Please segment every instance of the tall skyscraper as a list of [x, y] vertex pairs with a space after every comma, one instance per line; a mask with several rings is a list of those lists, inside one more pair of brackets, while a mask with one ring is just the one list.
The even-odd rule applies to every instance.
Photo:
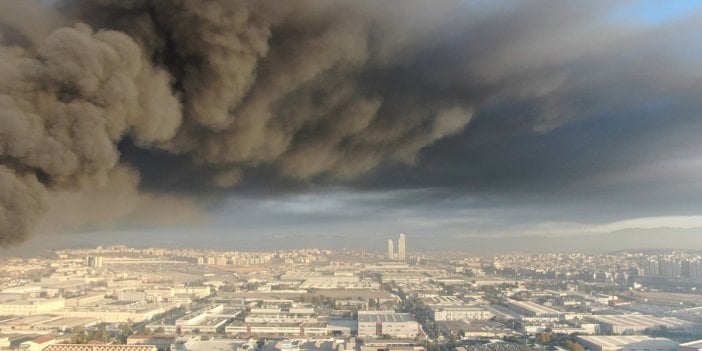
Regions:
[[387, 250], [388, 260], [394, 260], [394, 252], [393, 241], [390, 239], [388, 239], [387, 246]]
[[398, 260], [403, 261], [407, 260], [406, 259], [406, 240], [405, 235], [401, 233], [399, 236], [398, 243]]
[[655, 277], [659, 276], [659, 266], [658, 261], [654, 260], [649, 260], [645, 262], [644, 263], [643, 268], [645, 277]]
[[98, 268], [102, 268], [103, 266], [103, 258], [99, 256], [88, 256], [85, 260], [85, 264], [90, 267]]

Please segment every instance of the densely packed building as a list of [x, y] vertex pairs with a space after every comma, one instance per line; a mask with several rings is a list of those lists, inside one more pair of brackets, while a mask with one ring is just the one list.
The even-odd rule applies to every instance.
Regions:
[[[702, 258], [696, 252], [621, 252], [604, 255], [566, 254], [523, 254], [477, 257], [426, 254], [389, 259], [384, 252], [312, 249], [246, 252], [189, 249], [133, 248], [120, 245], [87, 249], [60, 250], [48, 256], [28, 259], [7, 258], [0, 261], [0, 349], [45, 350], [86, 350], [89, 343], [112, 345], [114, 350], [135, 350], [144, 345], [181, 351], [230, 347], [245, 349], [296, 350], [303, 346], [310, 349], [361, 350], [376, 347], [391, 350], [421, 350], [437, 344], [452, 348], [475, 349], [509, 348], [513, 346], [485, 346], [488, 339], [502, 338], [518, 349], [551, 341], [551, 335], [593, 335], [580, 340], [580, 345], [606, 350], [608, 344], [634, 346], [625, 339], [607, 339], [602, 335], [637, 335], [641, 342], [666, 336], [679, 339], [702, 335], [702, 303], [697, 266]], [[337, 341], [311, 344], [294, 340], [329, 340]], [[677, 341], [663, 338], [666, 346]], [[290, 340], [286, 343], [265, 340]], [[469, 340], [484, 340], [479, 345]]]

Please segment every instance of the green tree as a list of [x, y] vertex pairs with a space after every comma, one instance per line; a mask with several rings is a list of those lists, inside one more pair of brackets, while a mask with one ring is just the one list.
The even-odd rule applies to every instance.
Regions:
[[133, 334], [134, 332], [131, 325], [132, 324], [130, 320], [128, 320], [127, 323], [123, 323], [119, 325], [118, 330], [119, 328], [119, 333], [118, 338], [120, 343], [122, 344], [126, 344], [127, 340], [127, 338]]
[[110, 336], [106, 329], [106, 325], [101, 325], [96, 329], [92, 331], [91, 331], [89, 339], [92, 340], [99, 340], [105, 342], [109, 340]]
[[78, 344], [83, 344], [87, 342], [87, 333], [84, 327], [80, 326], [79, 326], [72, 328], [72, 334], [74, 334], [72, 338], [71, 339], [71, 343]]
[[371, 299], [368, 300], [368, 305], [369, 309], [373, 309], [378, 306], [376, 305], [378, 304], [376, 299], [371, 298]]

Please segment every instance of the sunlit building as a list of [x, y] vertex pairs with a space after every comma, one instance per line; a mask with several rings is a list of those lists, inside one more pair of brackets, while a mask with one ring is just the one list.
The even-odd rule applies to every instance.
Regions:
[[388, 260], [394, 260], [394, 248], [393, 241], [390, 239], [388, 239], [387, 244], [387, 256]]
[[406, 260], [406, 239], [405, 235], [401, 233], [399, 236], [398, 243], [398, 260], [402, 261]]
[[415, 318], [408, 313], [398, 313], [387, 311], [358, 311], [358, 335], [364, 337], [377, 337], [388, 336], [400, 338], [414, 338], [420, 332], [419, 325]]

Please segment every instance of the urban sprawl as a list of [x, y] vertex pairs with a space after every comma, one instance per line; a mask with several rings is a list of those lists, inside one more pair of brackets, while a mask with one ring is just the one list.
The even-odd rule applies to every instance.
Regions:
[[243, 252], [194, 249], [135, 248], [115, 246], [55, 251], [43, 257], [0, 259], [0, 350], [51, 351], [511, 351], [702, 351], [702, 257], [699, 251], [621, 251], [597, 255], [572, 253], [552, 254], [517, 254], [479, 257], [456, 254], [424, 254], [412, 248], [405, 234], [394, 240], [388, 240], [387, 247], [372, 251], [359, 249], [330, 250], [318, 249], [281, 250], [273, 252]]

